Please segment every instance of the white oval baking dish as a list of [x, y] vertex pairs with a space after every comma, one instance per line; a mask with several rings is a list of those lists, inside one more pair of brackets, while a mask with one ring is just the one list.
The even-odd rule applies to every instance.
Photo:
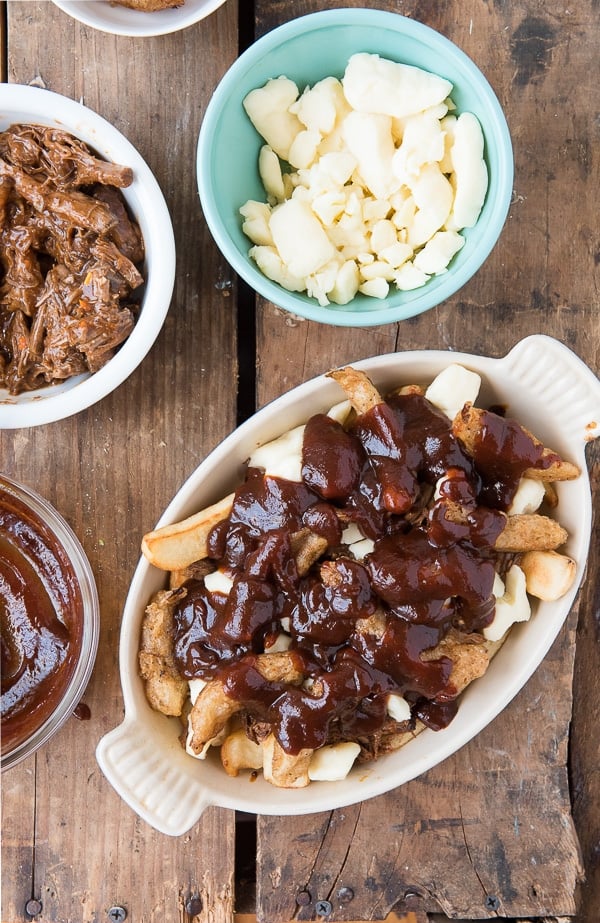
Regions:
[[[278, 790], [260, 777], [251, 783], [249, 775], [231, 779], [224, 773], [217, 755], [200, 762], [187, 755], [178, 741], [181, 725], [149, 708], [137, 667], [140, 627], [144, 609], [152, 594], [165, 585], [165, 575], [142, 558], [137, 566], [124, 609], [120, 643], [120, 670], [125, 708], [124, 722], [100, 740], [96, 755], [102, 771], [127, 804], [153, 827], [169, 835], [186, 833], [210, 804], [262, 814], [302, 814], [328, 810], [371, 798], [413, 779], [455, 752], [493, 720], [520, 690], [543, 659], [567, 617], [584, 575], [590, 537], [592, 514], [590, 488], [584, 454], [586, 443], [600, 435], [600, 382], [573, 352], [553, 338], [536, 334], [521, 341], [503, 358], [497, 359], [454, 352], [426, 351], [389, 354], [352, 363], [367, 372], [381, 391], [409, 382], [429, 382], [449, 363], [460, 363], [482, 375], [483, 383], [478, 405], [498, 403], [554, 450], [580, 466], [582, 473], [578, 480], [558, 484], [559, 503], [557, 517], [570, 533], [565, 551], [577, 561], [577, 577], [567, 595], [555, 602], [538, 602], [529, 621], [515, 626], [485, 675], [464, 691], [457, 716], [446, 730], [437, 732], [426, 730], [405, 747], [370, 764], [355, 767], [343, 782], [312, 782], [306, 789]], [[175, 522], [220, 499], [240, 482], [245, 461], [256, 446], [270, 440], [340, 400], [340, 390], [333, 381], [322, 376], [306, 382], [267, 405], [223, 441], [195, 470], [165, 511], [158, 525]]]

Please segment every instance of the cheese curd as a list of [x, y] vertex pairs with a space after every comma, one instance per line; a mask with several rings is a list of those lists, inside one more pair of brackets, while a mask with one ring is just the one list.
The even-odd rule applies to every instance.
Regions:
[[288, 290], [305, 292], [322, 306], [347, 304], [360, 292], [375, 299], [384, 299], [392, 287], [405, 292], [419, 287], [443, 272], [464, 244], [463, 229], [475, 225], [486, 197], [488, 178], [481, 127], [473, 113], [456, 114], [450, 97], [452, 83], [419, 68], [381, 58], [377, 54], [359, 53], [350, 57], [342, 80], [329, 76], [300, 93], [295, 83], [283, 75], [248, 93], [243, 103], [246, 113], [265, 142], [259, 153], [258, 168], [267, 202], [248, 200], [240, 209], [243, 230], [253, 244], [248, 253], [266, 276]]

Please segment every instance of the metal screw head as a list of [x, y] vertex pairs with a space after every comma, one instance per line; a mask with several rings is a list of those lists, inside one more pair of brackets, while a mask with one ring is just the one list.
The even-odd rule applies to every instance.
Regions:
[[307, 906], [311, 901], [311, 896], [309, 891], [305, 890], [302, 890], [297, 893], [296, 898], [296, 903], [301, 906]]
[[315, 910], [318, 916], [322, 916], [323, 917], [327, 916], [331, 913], [333, 908], [331, 902], [327, 900], [318, 900], [315, 905]]
[[354, 899], [354, 893], [353, 889], [347, 886], [343, 886], [337, 893], [338, 900], [342, 903], [348, 903]]
[[498, 910], [500, 907], [500, 902], [499, 898], [493, 895], [488, 895], [485, 902], [486, 909], [493, 910]]
[[124, 907], [120, 906], [113, 906], [107, 911], [107, 915], [110, 920], [114, 923], [122, 923], [126, 920], [127, 916], [127, 911]]
[[37, 916], [42, 912], [43, 906], [41, 901], [33, 898], [28, 900], [25, 906], [25, 912], [28, 916], [33, 917]]
[[421, 896], [417, 891], [409, 890], [405, 892], [403, 899], [403, 905], [408, 909], [413, 909], [416, 907], [419, 900]]
[[185, 908], [186, 912], [191, 916], [195, 916], [201, 913], [203, 905], [201, 897], [198, 895], [194, 895], [186, 901]]

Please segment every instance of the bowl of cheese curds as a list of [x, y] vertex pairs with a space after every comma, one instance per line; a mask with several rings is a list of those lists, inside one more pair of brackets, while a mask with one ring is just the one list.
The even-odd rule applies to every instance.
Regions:
[[0, 197], [3, 220], [0, 274], [0, 428], [26, 427], [60, 420], [93, 405], [123, 383], [144, 358], [159, 333], [170, 305], [175, 273], [175, 248], [171, 219], [159, 185], [141, 155], [117, 129], [90, 108], [59, 94], [28, 86], [0, 84]]
[[237, 273], [260, 295], [296, 315], [328, 324], [363, 326], [398, 321], [426, 311], [453, 295], [482, 265], [497, 241], [507, 216], [512, 190], [513, 164], [510, 134], [501, 106], [484, 74], [453, 42], [424, 24], [391, 12], [363, 9], [342, 9], [319, 12], [295, 19], [263, 36], [240, 56], [215, 90], [200, 129], [197, 157], [198, 188], [205, 217], [218, 246]]

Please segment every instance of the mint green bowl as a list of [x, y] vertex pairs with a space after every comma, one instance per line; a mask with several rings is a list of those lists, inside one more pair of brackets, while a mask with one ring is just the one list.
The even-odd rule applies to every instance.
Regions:
[[[197, 157], [197, 179], [201, 204], [207, 224], [221, 252], [241, 278], [263, 297], [295, 315], [327, 324], [346, 326], [368, 326], [399, 321], [427, 311], [452, 296], [478, 271], [496, 243], [504, 225], [512, 195], [513, 161], [511, 140], [505, 116], [491, 86], [476, 65], [458, 47], [436, 31], [416, 21], [394, 13], [363, 9], [337, 9], [302, 16], [274, 29], [251, 45], [234, 63], [218, 85], [207, 108], [199, 134]], [[489, 179], [486, 201], [475, 227], [463, 230], [465, 245], [453, 259], [445, 273], [431, 278], [422, 288], [407, 292], [398, 291], [392, 286], [386, 299], [380, 300], [359, 294], [347, 305], [321, 307], [316, 300], [303, 293], [289, 292], [263, 275], [247, 253], [252, 245], [243, 232], [239, 207], [249, 199], [266, 200], [257, 167], [258, 153], [263, 142], [248, 118], [241, 103], [250, 90], [261, 86], [270, 78], [286, 75], [297, 83], [300, 91], [328, 76], [342, 77], [349, 57], [356, 52], [371, 52], [392, 60], [424, 68], [453, 82], [452, 98], [459, 113], [468, 111], [477, 116], [483, 131]]]

